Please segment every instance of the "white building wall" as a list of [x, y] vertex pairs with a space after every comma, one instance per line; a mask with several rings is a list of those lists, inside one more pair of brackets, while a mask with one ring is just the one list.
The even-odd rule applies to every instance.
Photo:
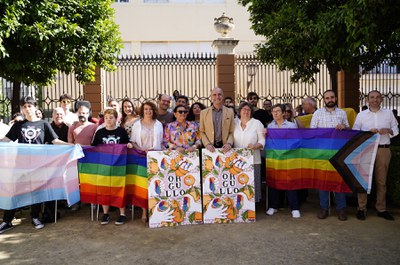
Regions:
[[221, 16], [223, 12], [229, 17], [233, 18], [235, 25], [235, 29], [228, 36], [240, 41], [236, 49], [236, 53], [249, 53], [253, 52], [255, 43], [259, 43], [263, 38], [255, 35], [250, 28], [251, 24], [248, 20], [249, 16], [245, 7], [238, 4], [236, 0], [174, 0], [164, 3], [147, 3], [148, 0], [131, 0], [128, 2], [117, 2], [112, 5], [116, 12], [115, 17], [116, 23], [120, 26], [120, 30], [125, 47], [123, 51], [124, 54], [140, 54], [142, 50], [148, 53], [153, 49], [156, 53], [166, 52], [171, 53], [182, 52], [213, 52], [211, 45], [212, 41], [220, 37], [218, 33], [214, 30], [214, 18]]

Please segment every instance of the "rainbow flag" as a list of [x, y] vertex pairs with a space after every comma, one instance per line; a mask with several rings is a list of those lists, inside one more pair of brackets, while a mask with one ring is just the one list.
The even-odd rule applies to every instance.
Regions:
[[127, 165], [126, 145], [112, 144], [106, 144], [93, 147], [84, 147], [84, 151], [85, 157], [79, 160], [79, 171], [80, 185], [81, 201], [88, 203], [109, 205], [121, 208], [126, 205], [126, 163]]
[[329, 160], [352, 138], [361, 133], [360, 131], [346, 130], [341, 131], [333, 129], [268, 129], [268, 131], [265, 148], [266, 149], [267, 185], [277, 189], [290, 190], [308, 188], [339, 192], [351, 192], [350, 188]]
[[132, 149], [128, 149], [127, 154], [126, 183], [127, 199], [127, 203], [143, 208], [148, 208], [148, 190], [147, 167], [147, 160], [146, 153]]
[[130, 204], [144, 208], [147, 208], [147, 163], [146, 154], [140, 152], [134, 149], [128, 149], [124, 144], [108, 144], [94, 147], [84, 147], [85, 157], [79, 160], [79, 170], [81, 197], [81, 201], [89, 203], [109, 205], [121, 208]]
[[0, 183], [0, 208], [8, 210], [26, 206], [47, 201], [60, 200], [67, 200], [69, 205], [76, 203], [80, 200], [79, 186], [77, 166], [77, 160], [83, 156], [82, 148], [78, 145], [73, 146], [61, 145], [50, 145], [6, 143], [0, 143], [0, 166], [1, 170]]

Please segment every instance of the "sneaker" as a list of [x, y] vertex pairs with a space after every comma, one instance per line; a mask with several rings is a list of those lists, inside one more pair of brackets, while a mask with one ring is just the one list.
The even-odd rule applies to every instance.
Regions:
[[41, 229], [45, 226], [44, 225], [38, 218], [32, 218], [32, 224], [34, 225], [35, 229]]
[[0, 234], [1, 234], [9, 230], [13, 229], [13, 226], [11, 222], [2, 222], [0, 225]]
[[387, 211], [382, 211], [384, 212], [379, 212], [377, 213], [378, 217], [381, 217], [387, 220], [394, 221], [394, 217]]
[[274, 215], [274, 212], [275, 214], [278, 210], [273, 208], [269, 208], [266, 213], [266, 214], [270, 216]]
[[321, 208], [320, 211], [317, 216], [319, 219], [326, 219], [329, 215], [329, 211], [326, 209]]
[[122, 225], [127, 221], [127, 217], [124, 215], [120, 215], [118, 219], [115, 221], [115, 225]]
[[101, 219], [101, 225], [105, 225], [109, 223], [110, 222], [110, 218], [108, 214], [103, 214], [102, 218]]
[[292, 213], [292, 217], [295, 218], [300, 218], [301, 216], [300, 211], [298, 210], [294, 210], [290, 213]]
[[358, 210], [356, 216], [358, 220], [366, 220], [366, 218], [365, 211], [363, 210]]

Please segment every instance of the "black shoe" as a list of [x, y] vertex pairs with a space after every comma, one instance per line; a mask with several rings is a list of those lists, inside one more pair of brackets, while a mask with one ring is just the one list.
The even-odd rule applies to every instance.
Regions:
[[120, 215], [118, 219], [115, 221], [115, 225], [122, 225], [127, 221], [127, 217], [124, 215]]
[[326, 209], [321, 208], [320, 211], [317, 216], [319, 219], [326, 219], [329, 215], [329, 211]]
[[379, 212], [377, 213], [378, 217], [381, 217], [387, 220], [394, 221], [394, 217], [387, 211], [382, 211], [384, 212]]
[[356, 216], [358, 220], [366, 220], [366, 218], [365, 211], [363, 210], [358, 210]]
[[10, 222], [2, 222], [0, 225], [0, 234], [1, 234], [7, 231], [12, 229], [13, 227], [12, 223]]
[[108, 214], [103, 214], [103, 215], [100, 222], [102, 224], [100, 225], [105, 225], [109, 223], [110, 222], [110, 218]]

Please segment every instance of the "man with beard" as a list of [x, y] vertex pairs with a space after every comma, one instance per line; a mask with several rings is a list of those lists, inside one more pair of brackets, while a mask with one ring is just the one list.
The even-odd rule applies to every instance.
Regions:
[[[321, 108], [314, 112], [311, 122], [310, 128], [334, 128], [338, 130], [342, 130], [350, 127], [345, 111], [336, 107], [337, 98], [336, 97], [335, 92], [331, 90], [328, 90], [324, 92], [323, 96], [325, 107]], [[326, 219], [329, 215], [329, 191], [319, 190], [320, 205], [321, 209], [317, 217], [320, 219]], [[336, 206], [338, 213], [338, 219], [342, 221], [347, 220], [346, 207], [346, 198], [344, 193], [335, 192]]]
[[161, 122], [164, 127], [165, 127], [166, 124], [172, 122], [174, 117], [173, 113], [169, 112], [168, 110], [170, 106], [171, 98], [169, 95], [163, 94], [159, 94], [157, 101], [158, 103], [157, 116], [157, 120]]
[[263, 108], [266, 112], [267, 113], [267, 117], [266, 119], [268, 125], [273, 119], [272, 110], [272, 101], [268, 99], [266, 99], [263, 103]]
[[253, 110], [253, 118], [259, 120], [265, 128], [270, 121], [268, 123], [268, 115], [267, 111], [263, 109], [259, 109], [257, 105], [258, 105], [259, 97], [256, 92], [249, 92], [247, 96], [247, 100], [250, 105], [252, 106]]
[[[63, 108], [59, 107], [55, 107], [57, 108], [53, 109], [52, 116], [53, 121], [50, 124], [54, 131], [57, 135], [59, 139], [65, 142], [68, 142], [68, 131], [69, 127], [64, 123], [64, 118], [65, 114]], [[55, 221], [56, 201], [46, 201], [44, 204], [43, 218], [43, 222], [48, 223], [56, 222]], [[60, 218], [60, 214], [61, 213], [57, 212], [57, 219]]]

